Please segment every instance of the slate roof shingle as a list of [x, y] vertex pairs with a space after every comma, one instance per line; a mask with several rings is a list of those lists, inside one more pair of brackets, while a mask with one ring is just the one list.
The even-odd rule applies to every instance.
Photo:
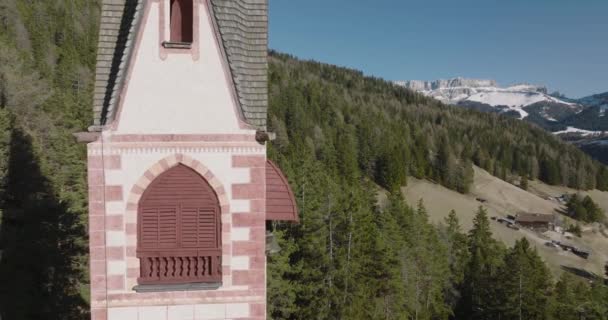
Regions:
[[[207, 0], [212, 10], [216, 30], [221, 39], [237, 94], [239, 106], [246, 122], [263, 130], [266, 126], [268, 99], [267, 74], [268, 64], [267, 60], [268, 40], [268, 0]], [[117, 104], [134, 46], [134, 39], [138, 32], [143, 13], [147, 0], [103, 0], [102, 3], [94, 97], [94, 127], [110, 123], [114, 118]]]

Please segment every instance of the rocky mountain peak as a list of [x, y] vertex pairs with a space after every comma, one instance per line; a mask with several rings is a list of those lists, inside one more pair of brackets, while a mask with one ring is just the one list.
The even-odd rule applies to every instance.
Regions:
[[398, 81], [397, 84], [401, 85], [407, 88], [418, 91], [427, 91], [440, 89], [461, 88], [465, 87], [468, 88], [493, 87], [497, 86], [496, 80], [484, 79], [471, 79], [467, 78], [457, 77], [458, 78], [446, 79], [442, 79], [431, 81], [414, 80], [402, 81]]

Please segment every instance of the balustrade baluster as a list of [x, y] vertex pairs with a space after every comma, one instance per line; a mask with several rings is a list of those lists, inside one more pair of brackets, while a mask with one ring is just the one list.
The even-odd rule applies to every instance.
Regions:
[[141, 259], [141, 261], [140, 274], [142, 278], [147, 278], [151, 276], [151, 270], [149, 258], [148, 258]]
[[217, 263], [217, 275], [221, 276], [222, 272], [222, 263], [221, 256], [217, 256], [216, 265]]
[[180, 257], [175, 257], [175, 276], [176, 278], [180, 278], [183, 277], [182, 272], [182, 258]]
[[155, 279], [159, 279], [159, 263], [158, 258], [154, 257], [155, 258], [151, 258], [151, 265], [152, 269], [151, 278]]
[[216, 280], [221, 280], [222, 271], [221, 256], [204, 254], [206, 253], [202, 253], [199, 255], [171, 256], [141, 257], [140, 276], [141, 281], [148, 283], [160, 280], [163, 283], [172, 283], [174, 280], [176, 283], [193, 282], [201, 282], [213, 279]]
[[184, 278], [188, 278], [189, 274], [189, 271], [191, 267], [190, 261], [188, 257], [182, 257], [184, 263], [183, 276]]
[[175, 276], [175, 258], [173, 257], [169, 257], [168, 260], [168, 270], [167, 277], [170, 278], [174, 278]]
[[198, 259], [198, 272], [196, 275], [200, 277], [204, 277], [206, 272], [207, 272], [205, 262], [205, 257], [199, 256]]
[[160, 277], [161, 279], [165, 279], [167, 275], [167, 259], [163, 257], [164, 258], [161, 258], [160, 268], [161, 272], [160, 273]]
[[190, 262], [192, 267], [190, 269], [189, 277], [192, 278], [196, 277], [196, 259], [192, 257], [189, 257]]

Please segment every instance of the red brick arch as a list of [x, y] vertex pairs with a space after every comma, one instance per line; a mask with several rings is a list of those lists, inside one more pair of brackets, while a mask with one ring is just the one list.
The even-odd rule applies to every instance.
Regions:
[[225, 207], [229, 205], [228, 198], [226, 194], [225, 189], [221, 183], [211, 171], [200, 162], [186, 155], [180, 154], [175, 154], [159, 161], [147, 170], [138, 180], [129, 193], [127, 204], [127, 213], [137, 212], [137, 207], [143, 193], [152, 182], [156, 178], [168, 170], [180, 164], [184, 165], [192, 169], [206, 179], [216, 193], [222, 208], [222, 215], [227, 213]]

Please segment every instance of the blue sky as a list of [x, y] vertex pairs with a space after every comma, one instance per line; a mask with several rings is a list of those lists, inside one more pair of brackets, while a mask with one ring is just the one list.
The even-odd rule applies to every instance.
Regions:
[[502, 85], [525, 82], [545, 85], [551, 90], [558, 90], [572, 98], [608, 91], [608, 0], [382, 0], [270, 0], [270, 48], [300, 57], [358, 69], [368, 74], [391, 80], [432, 80], [457, 76], [495, 79]]

